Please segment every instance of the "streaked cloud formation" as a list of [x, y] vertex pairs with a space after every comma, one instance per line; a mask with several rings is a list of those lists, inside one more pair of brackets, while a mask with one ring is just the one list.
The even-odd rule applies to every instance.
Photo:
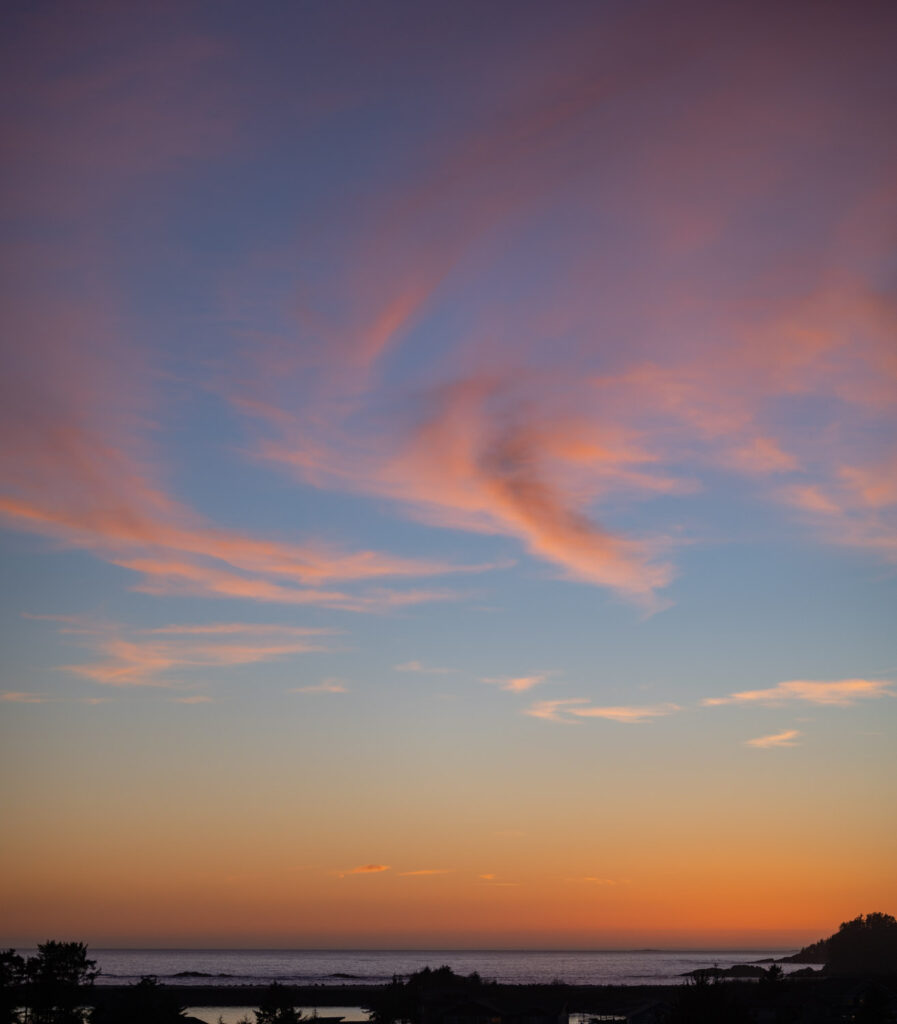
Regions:
[[414, 660], [404, 663], [395, 665], [394, 670], [401, 672], [407, 672], [439, 675], [450, 674], [453, 670], [442, 667], [426, 665], [419, 661]]
[[118, 623], [94, 621], [77, 617], [63, 617], [60, 632], [79, 636], [81, 643], [100, 655], [100, 660], [61, 666], [65, 670], [95, 683], [119, 687], [142, 686], [172, 686], [182, 670], [232, 667], [276, 660], [293, 655], [327, 649], [319, 643], [305, 638], [326, 634], [331, 630], [272, 624], [236, 623], [164, 626], [141, 630], [130, 628]]
[[602, 707], [592, 705], [588, 698], [567, 698], [563, 699], [536, 701], [523, 712], [528, 715], [552, 721], [568, 723], [590, 718], [600, 718], [628, 724], [643, 724], [655, 718], [670, 715], [682, 709], [678, 705], [670, 703], [651, 706], [616, 706]]
[[752, 739], [745, 741], [745, 745], [757, 748], [786, 747], [791, 747], [799, 745], [798, 742], [802, 734], [799, 730], [791, 729], [778, 733]]
[[483, 682], [498, 685], [501, 689], [512, 692], [525, 692], [545, 682], [549, 677], [551, 673], [542, 673], [527, 676], [513, 677], [483, 678]]
[[341, 681], [334, 679], [330, 679], [318, 683], [296, 688], [289, 692], [309, 694], [321, 693], [340, 694], [348, 692], [347, 688]]
[[832, 681], [793, 680], [782, 682], [773, 688], [739, 692], [723, 698], [704, 698], [701, 703], [706, 706], [759, 703], [776, 706], [787, 702], [800, 701], [817, 704], [845, 707], [863, 699], [871, 699], [897, 695], [890, 680], [845, 679]]
[[436, 876], [450, 874], [452, 869], [420, 869], [396, 873], [400, 876], [405, 877], [430, 876]]

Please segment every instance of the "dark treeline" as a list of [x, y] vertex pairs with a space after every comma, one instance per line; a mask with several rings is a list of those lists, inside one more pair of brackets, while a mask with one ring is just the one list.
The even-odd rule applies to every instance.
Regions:
[[[189, 1024], [193, 1019], [186, 1016], [184, 994], [196, 995], [190, 989], [162, 985], [155, 977], [145, 976], [137, 984], [96, 989], [94, 983], [99, 974], [95, 961], [88, 958], [86, 945], [76, 942], [49, 941], [38, 946], [37, 955], [25, 958], [12, 949], [0, 953], [0, 1024]], [[303, 1019], [296, 1007], [295, 993], [275, 982], [255, 994], [255, 1024], [299, 1024]]]
[[2, 996], [2, 1024], [81, 1024], [89, 1008], [87, 996], [98, 974], [95, 961], [88, 959], [86, 946], [82, 943], [49, 941], [39, 946], [37, 955], [24, 958], [11, 949], [0, 953], [0, 992]]

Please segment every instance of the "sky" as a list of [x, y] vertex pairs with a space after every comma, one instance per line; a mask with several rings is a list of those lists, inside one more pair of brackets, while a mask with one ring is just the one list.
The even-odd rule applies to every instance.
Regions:
[[3, 813], [1, 942], [20, 946], [55, 937], [101, 946], [589, 948], [802, 945], [861, 913], [897, 909], [897, 658], [895, 600], [897, 549], [897, 132], [896, 6], [886, 2], [715, 2], [628, 0], [393, 2], [13, 2], [3, 11], [2, 342], [0, 485]]

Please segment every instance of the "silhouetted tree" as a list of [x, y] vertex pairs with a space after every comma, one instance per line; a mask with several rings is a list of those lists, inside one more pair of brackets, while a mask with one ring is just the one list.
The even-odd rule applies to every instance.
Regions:
[[400, 980], [397, 976], [393, 976], [391, 983], [383, 987], [372, 996], [363, 1007], [369, 1014], [369, 1020], [374, 1024], [392, 1024], [399, 1021], [410, 1021], [416, 1012], [416, 1004], [414, 995], [405, 983]]
[[183, 1021], [185, 1008], [181, 1001], [178, 992], [163, 985], [154, 976], [143, 976], [138, 984], [131, 985], [98, 1007], [91, 1016], [91, 1024], [176, 1024]]
[[410, 975], [404, 983], [394, 976], [392, 983], [379, 991], [364, 1007], [369, 1013], [372, 1024], [392, 1024], [396, 1022], [414, 1022], [420, 1019], [425, 1004], [455, 996], [479, 993], [486, 984], [476, 971], [469, 976], [457, 975], [449, 966], [444, 965], [434, 969], [428, 966]]
[[86, 1001], [88, 992], [98, 974], [95, 961], [87, 958], [87, 947], [83, 943], [49, 941], [38, 946], [38, 956], [28, 958], [25, 965], [26, 986], [25, 993], [25, 1024], [82, 1024], [87, 1015]]
[[275, 981], [268, 988], [258, 1010], [255, 1013], [257, 1024], [298, 1024], [305, 1019], [295, 1006], [295, 999], [290, 990]]
[[897, 921], [892, 915], [876, 912], [842, 923], [838, 931], [826, 941], [827, 969], [830, 973], [842, 975], [882, 975], [897, 974]]
[[0, 1024], [17, 1024], [19, 1017], [17, 1011], [21, 998], [21, 989], [25, 979], [25, 963], [24, 958], [16, 954], [14, 949], [0, 951]]
[[772, 964], [759, 979], [759, 989], [766, 994], [774, 992], [781, 988], [782, 983], [784, 979], [784, 971], [778, 964]]
[[694, 980], [681, 987], [671, 1006], [668, 1024], [750, 1024], [753, 1018], [742, 997], [740, 985], [711, 978], [706, 975], [696, 975]]

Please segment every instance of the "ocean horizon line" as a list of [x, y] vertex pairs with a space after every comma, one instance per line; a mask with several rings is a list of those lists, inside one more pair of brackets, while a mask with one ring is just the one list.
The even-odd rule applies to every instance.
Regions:
[[[190, 952], [279, 952], [338, 954], [357, 953], [376, 953], [451, 954], [456, 953], [563, 954], [616, 953], [720, 953], [787, 952], [801, 948], [796, 945], [773, 946], [769, 945], [734, 946], [701, 945], [576, 947], [498, 946], [398, 946], [393, 947], [347, 946], [328, 947], [322, 946], [257, 946], [253, 945], [235, 946], [201, 945], [178, 946], [92, 945], [88, 943], [88, 949], [97, 952], [163, 952], [167, 953]], [[33, 946], [20, 944], [21, 948], [37, 948]]]

